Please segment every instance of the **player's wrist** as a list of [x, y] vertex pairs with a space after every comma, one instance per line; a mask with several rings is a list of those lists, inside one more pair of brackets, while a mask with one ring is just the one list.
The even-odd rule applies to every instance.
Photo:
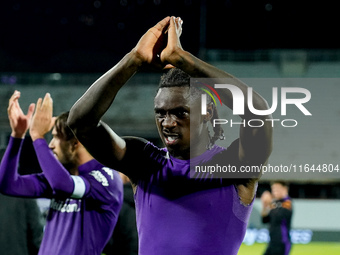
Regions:
[[187, 52], [180, 48], [175, 48], [177, 49], [173, 49], [170, 54], [167, 54], [165, 51], [162, 55], [161, 53], [161, 61], [164, 62], [168, 63], [176, 67], [180, 68], [184, 66], [190, 62]]
[[12, 131], [11, 136], [14, 138], [18, 138], [23, 139], [25, 137], [26, 133], [25, 131], [24, 133], [20, 132]]
[[41, 133], [35, 132], [30, 132], [30, 135], [33, 142], [38, 139], [44, 139], [44, 135], [39, 134]]
[[127, 55], [129, 60], [128, 62], [131, 66], [132, 67], [138, 69], [146, 62], [143, 57], [138, 51], [137, 48], [133, 48]]

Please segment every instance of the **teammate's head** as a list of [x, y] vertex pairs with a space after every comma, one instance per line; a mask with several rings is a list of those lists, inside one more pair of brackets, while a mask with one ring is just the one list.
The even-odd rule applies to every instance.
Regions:
[[[192, 141], [191, 145], [196, 145], [201, 149], [202, 143], [205, 151], [207, 145], [210, 146], [217, 140], [211, 138], [208, 133], [207, 124], [212, 118], [212, 117], [217, 115], [216, 109], [212, 103], [208, 101], [207, 109], [208, 115], [201, 115], [201, 97], [202, 91], [190, 85], [190, 76], [181, 70], [176, 68], [172, 68], [161, 77], [158, 90], [155, 99], [155, 114], [158, 130], [161, 138], [170, 151], [170, 153], [193, 150], [195, 148], [190, 148], [190, 140]], [[220, 137], [221, 129], [218, 127], [213, 130], [219, 134], [218, 137]], [[196, 153], [192, 151], [192, 155]], [[213, 138], [217, 137], [215, 134]]]
[[52, 130], [52, 135], [53, 137], [49, 145], [49, 146], [58, 160], [62, 163], [67, 170], [71, 171], [77, 168], [77, 150], [80, 144], [70, 129], [67, 125], [67, 119], [70, 112], [66, 112], [59, 115], [56, 119], [55, 124]]
[[288, 196], [289, 186], [287, 182], [283, 181], [273, 181], [271, 184], [272, 196], [273, 194], [274, 199], [282, 199]]

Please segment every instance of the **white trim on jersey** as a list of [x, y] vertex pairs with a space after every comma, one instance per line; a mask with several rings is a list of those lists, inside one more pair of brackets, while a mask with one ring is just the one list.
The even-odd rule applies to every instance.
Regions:
[[83, 179], [79, 176], [70, 175], [73, 180], [74, 184], [74, 189], [72, 194], [71, 197], [72, 198], [78, 199], [83, 197], [85, 193], [86, 189], [85, 183]]

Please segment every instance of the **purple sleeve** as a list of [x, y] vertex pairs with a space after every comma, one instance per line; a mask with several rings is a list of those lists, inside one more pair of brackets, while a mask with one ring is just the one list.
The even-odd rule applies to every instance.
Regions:
[[[107, 205], [111, 206], [114, 205], [120, 207], [122, 203], [123, 199], [123, 183], [121, 178], [117, 171], [111, 169], [103, 166], [100, 170], [94, 170], [90, 172], [87, 178], [91, 186], [90, 192], [87, 193], [87, 197], [89, 197], [95, 200], [100, 201], [104, 204], [103, 206]], [[106, 174], [111, 171], [111, 174]]]
[[[73, 180], [70, 174], [54, 155], [44, 139], [36, 139], [33, 143], [37, 156], [40, 165], [43, 172], [51, 187], [55, 194], [59, 193], [59, 194], [71, 196], [73, 192], [75, 185]], [[87, 180], [83, 179], [87, 188], [89, 186]]]
[[17, 196], [24, 197], [38, 197], [46, 195], [48, 192], [48, 184], [44, 181], [44, 177], [38, 174], [26, 175], [20, 176], [17, 171], [18, 167], [20, 154], [23, 142], [23, 139], [10, 137], [9, 143], [0, 165], [0, 192], [7, 195]]

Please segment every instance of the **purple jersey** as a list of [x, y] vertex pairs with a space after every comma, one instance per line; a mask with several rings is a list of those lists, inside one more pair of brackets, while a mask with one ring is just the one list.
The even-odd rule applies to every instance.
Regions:
[[121, 178], [117, 172], [104, 166], [95, 160], [92, 160], [78, 167], [79, 172], [79, 176], [71, 176], [61, 165], [49, 149], [45, 140], [41, 139], [36, 140], [33, 144], [37, 154], [38, 159], [43, 170], [42, 174], [36, 174], [20, 176], [17, 172], [17, 167], [22, 143], [21, 139], [11, 138], [0, 167], [0, 184], [1, 192], [10, 195], [25, 197], [44, 197], [51, 198], [51, 202], [47, 219], [45, 231], [39, 252], [39, 254], [47, 254], [62, 255], [66, 254], [99, 255], [112, 234], [113, 229], [117, 221], [123, 198], [123, 186]]
[[226, 161], [232, 161], [230, 150], [215, 146], [201, 155], [191, 160], [181, 160], [174, 158], [164, 149], [160, 149], [149, 143], [144, 148], [144, 156], [148, 158], [142, 166], [141, 172], [148, 173], [136, 180], [137, 187], [135, 195], [137, 219], [140, 245], [140, 255], [174, 255], [178, 254], [193, 255], [208, 255], [215, 254], [232, 255], [237, 254], [244, 237], [247, 225], [252, 208], [252, 203], [247, 206], [241, 204], [236, 185], [225, 185], [221, 179], [190, 179], [190, 164], [194, 165], [211, 160], [217, 154], [225, 156]]

